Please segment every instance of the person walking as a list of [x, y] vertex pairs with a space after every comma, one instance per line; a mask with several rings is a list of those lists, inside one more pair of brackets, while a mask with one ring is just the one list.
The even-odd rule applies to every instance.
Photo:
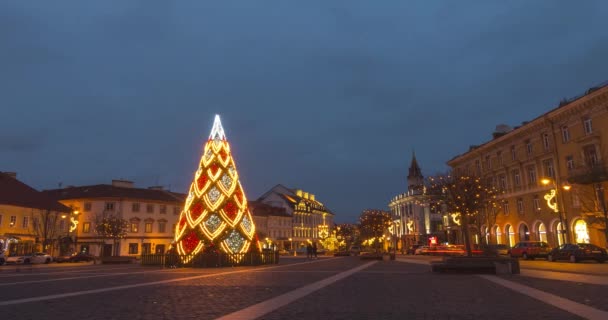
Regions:
[[312, 259], [313, 253], [313, 248], [311, 244], [309, 243], [308, 242], [306, 249], [307, 253], [307, 257], [308, 259]]
[[313, 242], [312, 249], [312, 253], [315, 259], [317, 258], [317, 247], [316, 242]]

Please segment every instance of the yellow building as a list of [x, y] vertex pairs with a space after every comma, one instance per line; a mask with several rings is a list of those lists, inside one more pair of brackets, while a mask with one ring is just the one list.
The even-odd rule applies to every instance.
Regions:
[[70, 213], [70, 209], [18, 180], [15, 173], [0, 173], [0, 255], [16, 255], [38, 251], [44, 251], [52, 255], [58, 254], [59, 243], [62, 238], [67, 233], [68, 227], [67, 221], [61, 217]]
[[[148, 253], [163, 253], [167, 251], [173, 240], [173, 233], [175, 225], [184, 202], [185, 195], [164, 190], [160, 187], [140, 188], [135, 188], [132, 181], [113, 180], [111, 185], [104, 184], [87, 186], [71, 187], [44, 191], [50, 196], [79, 213], [75, 218], [77, 222], [77, 227], [72, 234], [74, 243], [78, 252], [88, 252], [94, 255], [111, 255], [136, 256]], [[100, 220], [110, 216], [118, 216], [128, 222], [126, 236], [119, 241], [115, 248], [112, 239], [104, 239], [95, 232], [95, 227]]]
[[[447, 162], [456, 175], [467, 175], [476, 176], [504, 191], [502, 205], [494, 220], [483, 225], [480, 233], [487, 242], [514, 245], [517, 241], [532, 240], [546, 241], [553, 247], [565, 242], [592, 243], [602, 246], [606, 246], [605, 229], [605, 193], [608, 177], [606, 173], [608, 157], [608, 84], [590, 89], [582, 96], [561, 102], [558, 107], [513, 129], [505, 125], [498, 126], [492, 140], [478, 146], [472, 146], [469, 151]], [[557, 191], [551, 196], [551, 190]]]

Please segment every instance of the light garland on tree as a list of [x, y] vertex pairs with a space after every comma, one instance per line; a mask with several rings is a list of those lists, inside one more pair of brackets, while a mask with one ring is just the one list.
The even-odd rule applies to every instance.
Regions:
[[203, 152], [199, 167], [196, 172], [175, 230], [175, 241], [178, 253], [182, 255], [188, 255], [183, 259], [185, 263], [191, 260], [193, 256], [204, 251], [206, 246], [210, 248], [219, 248], [226, 253], [243, 253], [248, 251], [254, 238], [255, 226], [247, 205], [247, 200], [243, 191], [224, 131], [220, 121], [219, 115], [216, 115], [212, 130]]

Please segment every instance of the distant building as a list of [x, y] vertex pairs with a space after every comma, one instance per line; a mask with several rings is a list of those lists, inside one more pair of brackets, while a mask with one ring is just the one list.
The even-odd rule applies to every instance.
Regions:
[[29, 253], [36, 251], [45, 251], [51, 254], [58, 254], [59, 240], [66, 235], [68, 230], [68, 224], [64, 217], [70, 213], [71, 209], [54, 200], [50, 197], [30, 187], [16, 178], [16, 173], [0, 172], [0, 253], [4, 252], [8, 255], [13, 255]]
[[412, 158], [407, 177], [408, 187], [407, 192], [398, 195], [389, 201], [388, 205], [393, 218], [392, 234], [396, 236], [399, 240], [397, 244], [397, 250], [402, 250], [415, 243], [428, 243], [429, 236], [436, 236], [438, 241], [447, 241], [443, 227], [443, 218], [441, 212], [436, 212], [433, 206], [430, 205], [430, 198], [427, 194], [421, 169], [416, 159], [415, 154], [412, 154]]
[[307, 241], [318, 242], [328, 237], [334, 224], [334, 214], [320, 202], [316, 198], [314, 194], [298, 189], [290, 189], [280, 184], [274, 187], [257, 199], [258, 202], [285, 209], [287, 214], [292, 218], [292, 232], [291, 236], [297, 247], [304, 246]]
[[[149, 253], [164, 253], [172, 242], [176, 223], [185, 199], [185, 194], [172, 192], [165, 190], [161, 187], [135, 188], [132, 181], [113, 180], [111, 185], [106, 184], [72, 187], [43, 191], [49, 196], [78, 212], [74, 241], [78, 252], [89, 252], [94, 255], [110, 255], [114, 253], [133, 256]], [[118, 248], [113, 248], [113, 239], [103, 239], [95, 231], [95, 227], [101, 219], [112, 215], [120, 217], [128, 222], [127, 236], [119, 241]]]
[[293, 240], [292, 235], [292, 218], [283, 207], [276, 207], [263, 203], [255, 201], [249, 201], [248, 205], [253, 217], [254, 223], [256, 227], [256, 231], [263, 236], [259, 239], [262, 243], [264, 247], [268, 248], [272, 247], [281, 250], [291, 249]]

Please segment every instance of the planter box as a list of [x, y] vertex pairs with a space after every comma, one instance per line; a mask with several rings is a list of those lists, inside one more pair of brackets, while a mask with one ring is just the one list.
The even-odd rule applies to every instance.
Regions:
[[440, 262], [431, 262], [431, 268], [433, 272], [445, 272], [468, 273], [506, 274], [520, 274], [519, 263], [518, 259], [494, 257], [449, 257]]

